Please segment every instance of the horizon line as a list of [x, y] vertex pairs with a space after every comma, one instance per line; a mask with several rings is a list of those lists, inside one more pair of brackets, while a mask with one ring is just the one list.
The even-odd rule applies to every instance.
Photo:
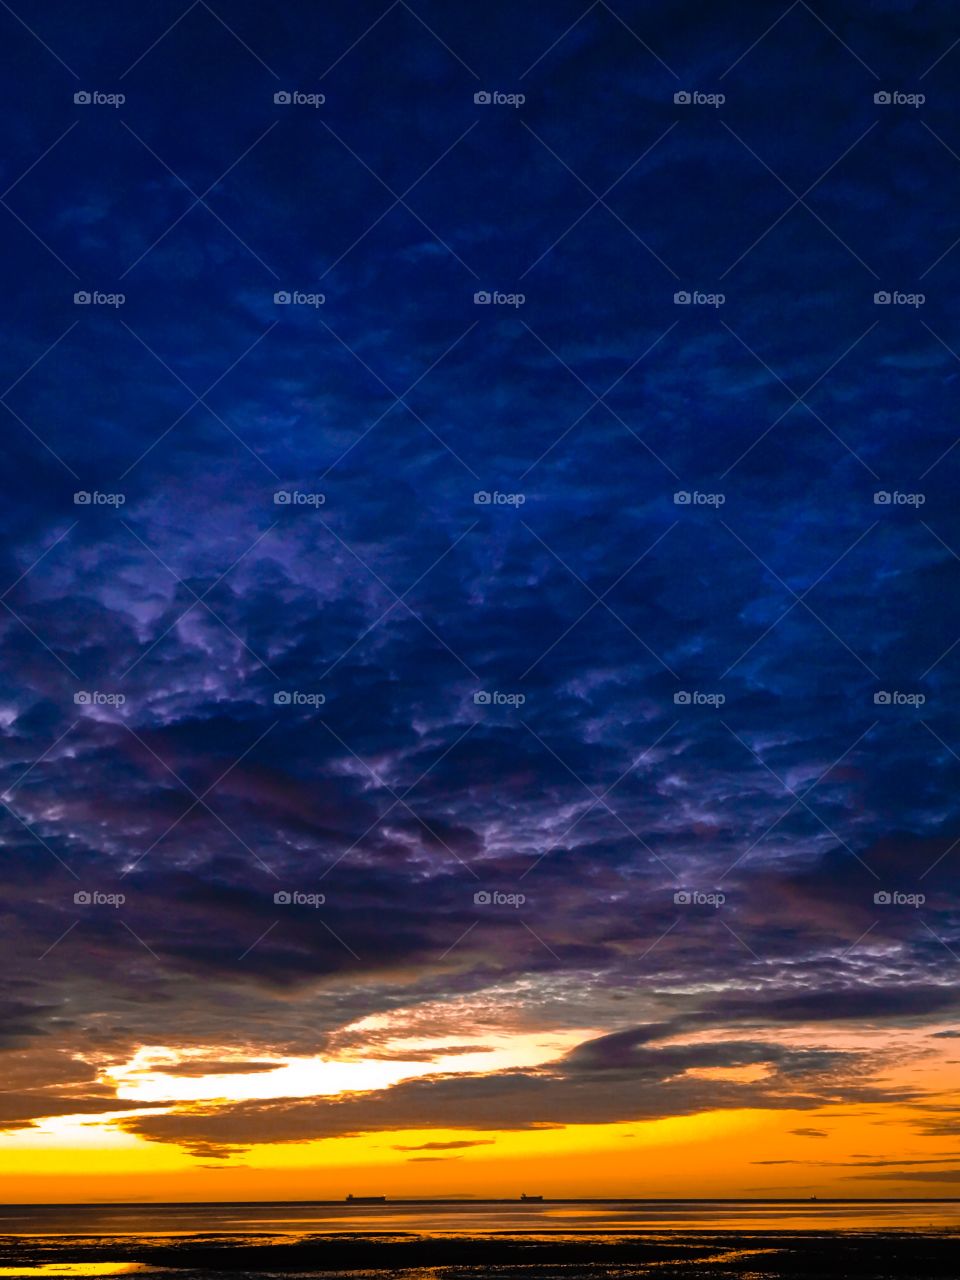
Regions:
[[[442, 1197], [385, 1197], [383, 1201], [367, 1202], [363, 1207], [405, 1204], [503, 1204], [507, 1205], [592, 1203], [605, 1204], [829, 1204], [937, 1204], [960, 1203], [960, 1197], [846, 1197], [824, 1196], [754, 1197], [695, 1197], [689, 1196], [653, 1197], [608, 1196], [602, 1197], [570, 1196], [545, 1196], [541, 1199], [523, 1201], [518, 1197], [476, 1197], [462, 1195]], [[338, 1199], [220, 1200], [153, 1200], [149, 1199], [66, 1201], [26, 1201], [0, 1202], [0, 1210], [11, 1208], [73, 1208], [143, 1206], [165, 1207], [235, 1205], [343, 1205], [351, 1202], [343, 1197]], [[351, 1203], [365, 1204], [362, 1198]]]

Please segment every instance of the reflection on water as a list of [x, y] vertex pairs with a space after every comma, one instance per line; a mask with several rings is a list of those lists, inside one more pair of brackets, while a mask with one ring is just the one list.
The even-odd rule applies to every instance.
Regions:
[[143, 1271], [145, 1280], [251, 1280], [527, 1280], [778, 1280], [839, 1275], [864, 1280], [954, 1280], [960, 1277], [960, 1201], [702, 1201], [406, 1202], [362, 1205], [331, 1202], [0, 1206], [0, 1278], [114, 1276]]
[[668, 1233], [682, 1231], [911, 1230], [960, 1229], [960, 1202], [956, 1201], [678, 1201], [438, 1202], [409, 1201], [372, 1205], [314, 1202], [188, 1204], [0, 1205], [0, 1235], [89, 1237], [176, 1236], [211, 1232], [219, 1236], [260, 1235], [285, 1238], [310, 1234], [498, 1237], [503, 1235], [546, 1238], [621, 1237], [637, 1233]]
[[62, 1262], [12, 1267], [0, 1266], [0, 1277], [38, 1277], [109, 1276], [149, 1270], [144, 1264], [133, 1262]]

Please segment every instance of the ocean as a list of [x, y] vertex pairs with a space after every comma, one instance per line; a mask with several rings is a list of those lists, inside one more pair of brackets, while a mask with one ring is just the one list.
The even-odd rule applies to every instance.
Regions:
[[808, 1200], [478, 1201], [401, 1201], [373, 1204], [314, 1202], [159, 1204], [8, 1205], [0, 1207], [0, 1277], [149, 1275], [151, 1279], [210, 1280], [216, 1277], [387, 1275], [398, 1280], [479, 1280], [483, 1277], [619, 1280], [653, 1275], [660, 1280], [700, 1277], [758, 1280], [763, 1276], [802, 1277], [848, 1276], [867, 1280], [960, 1278], [960, 1200]]

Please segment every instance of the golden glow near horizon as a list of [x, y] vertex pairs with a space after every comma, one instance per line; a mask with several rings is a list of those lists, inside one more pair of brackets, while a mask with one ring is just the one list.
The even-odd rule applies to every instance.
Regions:
[[[287, 1099], [326, 1098], [391, 1088], [404, 1080], [451, 1074], [486, 1074], [550, 1064], [598, 1032], [587, 1030], [533, 1033], [504, 1029], [430, 1036], [394, 1034], [404, 1021], [396, 1014], [354, 1024], [340, 1034], [333, 1054], [299, 1057], [208, 1047], [142, 1046], [124, 1062], [101, 1065], [100, 1079], [133, 1108], [46, 1118], [0, 1133], [0, 1200], [85, 1200], [97, 1186], [97, 1198], [214, 1199], [339, 1198], [355, 1185], [393, 1196], [508, 1195], [525, 1188], [559, 1196], [809, 1195], [872, 1196], [950, 1194], [950, 1183], [884, 1180], [890, 1154], [936, 1171], [953, 1160], [948, 1137], [923, 1135], [917, 1123], [924, 1115], [906, 1102], [821, 1107], [814, 1110], [742, 1108], [627, 1122], [490, 1130], [463, 1127], [380, 1131], [287, 1142], [259, 1142], [238, 1152], [193, 1154], [174, 1142], [150, 1141], [121, 1127], [135, 1117]], [[771, 1042], [874, 1052], [879, 1067], [874, 1083], [916, 1091], [917, 1105], [955, 1103], [955, 1064], [949, 1059], [950, 1043], [898, 1032], [797, 1027], [765, 1034]], [[772, 1068], [763, 1063], [740, 1067], [691, 1068], [674, 1078], [748, 1084], [765, 1080]], [[669, 1044], [750, 1037], [713, 1031], [674, 1039]]]
[[[515, 1131], [456, 1129], [397, 1130], [291, 1143], [262, 1143], [210, 1166], [199, 1163], [174, 1144], [149, 1142], [114, 1128], [117, 1112], [106, 1122], [77, 1117], [46, 1122], [42, 1143], [30, 1143], [25, 1131], [4, 1135], [0, 1194], [5, 1201], [89, 1199], [92, 1178], [102, 1187], [97, 1199], [337, 1199], [357, 1188], [395, 1196], [512, 1196], [525, 1189], [556, 1196], [902, 1195], [943, 1194], [941, 1188], [855, 1179], [853, 1167], [828, 1168], [817, 1163], [865, 1158], [885, 1162], [894, 1148], [912, 1157], [952, 1159], [949, 1140], [921, 1142], [907, 1125], [907, 1109], [884, 1109], [872, 1114], [852, 1114], [844, 1107], [814, 1111], [718, 1111], [660, 1120]], [[792, 1135], [798, 1129], [818, 1128], [830, 1134], [830, 1142]], [[87, 1130], [82, 1147], [74, 1145], [80, 1129]], [[34, 1194], [24, 1178], [37, 1182]]]

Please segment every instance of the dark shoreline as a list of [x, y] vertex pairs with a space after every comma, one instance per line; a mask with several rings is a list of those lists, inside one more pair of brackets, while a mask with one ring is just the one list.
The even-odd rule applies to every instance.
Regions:
[[643, 1232], [632, 1238], [547, 1239], [512, 1236], [502, 1239], [388, 1234], [361, 1238], [354, 1234], [305, 1236], [282, 1240], [266, 1233], [247, 1237], [195, 1234], [179, 1239], [44, 1237], [0, 1236], [0, 1265], [29, 1267], [52, 1263], [138, 1262], [161, 1271], [209, 1275], [239, 1273], [307, 1273], [324, 1276], [360, 1272], [383, 1275], [431, 1268], [452, 1278], [496, 1270], [500, 1277], [529, 1275], [531, 1266], [541, 1275], [619, 1276], [651, 1272], [666, 1280], [686, 1276], [779, 1276], [788, 1277], [838, 1275], [863, 1280], [898, 1277], [911, 1280], [956, 1280], [960, 1273], [960, 1231], [829, 1230], [721, 1231]]

